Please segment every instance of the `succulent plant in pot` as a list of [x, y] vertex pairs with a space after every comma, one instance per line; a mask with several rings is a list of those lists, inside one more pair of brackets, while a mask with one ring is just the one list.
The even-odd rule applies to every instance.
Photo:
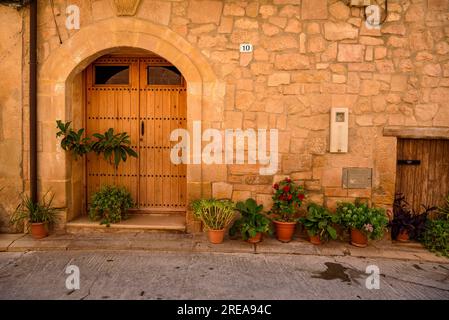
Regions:
[[294, 183], [290, 178], [286, 178], [280, 182], [273, 185], [274, 192], [273, 199], [273, 206], [271, 212], [274, 215], [273, 222], [275, 226], [277, 239], [282, 242], [289, 242], [292, 238], [296, 227], [297, 221], [296, 213], [301, 205], [303, 200], [305, 197], [303, 187]]
[[326, 242], [330, 239], [337, 239], [337, 234], [336, 230], [333, 226], [335, 216], [330, 214], [330, 212], [324, 207], [314, 203], [311, 203], [308, 207], [308, 211], [306, 216], [299, 219], [306, 229], [310, 239], [310, 243], [318, 245], [323, 241]]
[[369, 239], [378, 239], [382, 238], [388, 223], [388, 218], [384, 209], [378, 208], [370, 208], [367, 204], [357, 201], [354, 203], [339, 203], [337, 207], [337, 213], [336, 220], [343, 226], [350, 229], [351, 237], [351, 244], [360, 247], [366, 247]]
[[237, 211], [241, 214], [240, 218], [236, 220], [230, 229], [229, 233], [232, 237], [239, 232], [243, 239], [244, 240], [250, 243], [256, 243], [261, 241], [263, 234], [267, 233], [271, 233], [271, 222], [263, 213], [263, 205], [258, 205], [254, 199], [250, 198], [243, 202], [237, 202], [236, 207]]
[[201, 221], [202, 221], [208, 233], [209, 241], [214, 244], [218, 244], [223, 242], [225, 228], [230, 225], [235, 216], [235, 206], [233, 202], [229, 200], [204, 199], [192, 201], [192, 206], [195, 217]]
[[40, 202], [34, 202], [27, 194], [23, 194], [21, 198], [21, 202], [17, 207], [10, 220], [10, 224], [17, 226], [21, 223], [26, 223], [27, 230], [30, 230], [32, 236], [36, 239], [40, 239], [48, 236], [48, 231], [49, 225], [53, 224], [56, 221], [58, 208], [52, 206], [54, 194], [49, 195], [49, 191], [43, 195]]

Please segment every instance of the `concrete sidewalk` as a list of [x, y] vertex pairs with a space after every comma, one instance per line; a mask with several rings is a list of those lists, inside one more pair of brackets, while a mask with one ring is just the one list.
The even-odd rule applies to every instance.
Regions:
[[332, 241], [326, 244], [316, 246], [301, 238], [297, 238], [289, 243], [282, 243], [273, 238], [266, 238], [259, 244], [253, 245], [240, 240], [225, 239], [224, 244], [214, 245], [209, 243], [205, 234], [140, 233], [85, 233], [83, 234], [75, 234], [53, 235], [40, 240], [35, 240], [26, 234], [0, 234], [0, 251], [17, 252], [31, 251], [80, 250], [138, 250], [162, 252], [185, 252], [202, 253], [206, 252], [231, 253], [278, 254], [328, 256], [347, 256], [371, 258], [380, 258], [406, 260], [434, 262], [449, 264], [449, 259], [435, 255], [424, 248], [418, 243], [399, 243], [388, 240], [372, 241], [367, 248], [358, 248], [342, 241]]

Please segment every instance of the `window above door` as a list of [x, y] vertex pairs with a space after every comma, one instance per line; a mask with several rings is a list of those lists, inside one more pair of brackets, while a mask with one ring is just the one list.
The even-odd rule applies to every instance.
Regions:
[[183, 83], [183, 78], [180, 72], [176, 67], [172, 66], [150, 66], [152, 65], [146, 67], [147, 73], [147, 85], [168, 85], [181, 86]]
[[130, 81], [130, 65], [97, 65], [94, 67], [95, 79], [95, 85], [129, 85]]

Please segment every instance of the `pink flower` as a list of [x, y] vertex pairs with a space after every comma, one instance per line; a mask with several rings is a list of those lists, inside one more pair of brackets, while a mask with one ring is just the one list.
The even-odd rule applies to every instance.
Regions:
[[373, 231], [373, 226], [370, 224], [365, 224], [364, 227], [364, 229], [368, 232], [372, 233]]

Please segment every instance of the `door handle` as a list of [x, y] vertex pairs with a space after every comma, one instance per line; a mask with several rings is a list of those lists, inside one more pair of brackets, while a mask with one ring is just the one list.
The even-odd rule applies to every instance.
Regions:
[[142, 119], [141, 124], [141, 136], [144, 136], [145, 128], [144, 122]]

